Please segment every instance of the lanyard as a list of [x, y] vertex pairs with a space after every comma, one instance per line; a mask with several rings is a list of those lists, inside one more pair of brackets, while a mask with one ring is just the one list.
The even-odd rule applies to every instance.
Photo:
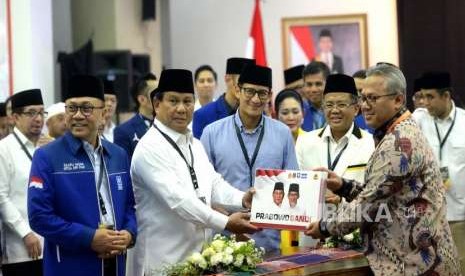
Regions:
[[23, 144], [18, 136], [14, 131], [13, 134], [20, 145], [22, 149], [25, 153], [29, 159], [30, 160], [32, 161], [32, 157], [31, 155], [24, 144]]
[[189, 148], [192, 164], [189, 164], [182, 152], [178, 146], [168, 135], [163, 132], [154, 124], [153, 123], [154, 126], [160, 133], [172, 146], [179, 154], [181, 157], [185, 162], [189, 170], [191, 178], [192, 183], [195, 190], [199, 189], [198, 188], [198, 182], [194, 168], [194, 159], [192, 151], [190, 146], [189, 144]]
[[328, 165], [327, 165], [329, 170], [333, 171], [335, 168], [343, 152], [344, 152], [348, 145], [348, 141], [347, 143], [339, 153], [336, 157], [334, 161], [333, 162], [331, 161], [330, 146], [330, 138], [328, 135], [327, 140], [327, 155]]
[[[252, 170], [254, 165], [261, 145], [263, 138], [265, 130], [265, 120], [263, 120], [263, 124], [258, 139], [252, 158], [252, 160], [249, 159], [246, 147], [242, 138], [242, 136], [240, 132], [239, 126], [234, 122], [236, 133], [238, 139], [245, 159], [249, 168], [249, 180], [250, 178], [249, 184], [251, 188], [253, 186], [252, 179]], [[232, 117], [233, 121], [235, 117], [235, 116]]]
[[97, 188], [99, 205], [102, 215], [102, 216], [106, 216], [108, 212], [107, 212], [103, 198], [100, 192], [100, 190], [103, 180], [104, 169], [103, 166], [104, 166], [103, 161], [103, 157], [101, 157], [101, 161], [100, 168], [99, 176], [97, 184]]
[[441, 162], [442, 158], [442, 149], [453, 127], [455, 123], [456, 115], [456, 113], [457, 109], [455, 109], [454, 115], [454, 119], [453, 119], [451, 124], [448, 130], [445, 135], [443, 140], [441, 140], [441, 139], [436, 121], [434, 123], [437, 135], [437, 137], [440, 143], [439, 152], [439, 159]]

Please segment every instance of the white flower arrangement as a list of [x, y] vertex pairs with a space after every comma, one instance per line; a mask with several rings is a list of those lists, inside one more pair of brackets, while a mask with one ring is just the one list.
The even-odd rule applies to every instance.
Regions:
[[177, 264], [163, 268], [162, 274], [169, 276], [193, 276], [223, 272], [237, 272], [254, 271], [258, 263], [262, 262], [265, 251], [263, 248], [256, 248], [254, 239], [246, 242], [237, 242], [234, 235], [227, 237], [217, 234], [210, 244], [206, 244], [201, 252], [195, 252], [182, 263]]
[[352, 248], [356, 249], [362, 247], [362, 239], [359, 228], [358, 227], [355, 231], [342, 237], [335, 237], [333, 236], [326, 239], [324, 244], [321, 246], [324, 248], [332, 248], [339, 247], [347, 249]]

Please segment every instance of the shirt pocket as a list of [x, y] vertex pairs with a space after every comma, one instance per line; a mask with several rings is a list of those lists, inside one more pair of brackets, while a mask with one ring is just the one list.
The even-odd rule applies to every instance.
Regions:
[[460, 166], [464, 166], [462, 165], [465, 164], [465, 139], [462, 135], [462, 137], [455, 137], [451, 140], [451, 144], [452, 148], [451, 152], [446, 154], [450, 154], [452, 160], [452, 164]]

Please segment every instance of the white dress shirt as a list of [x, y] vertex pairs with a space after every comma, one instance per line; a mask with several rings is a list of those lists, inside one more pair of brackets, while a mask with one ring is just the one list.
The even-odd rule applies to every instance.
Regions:
[[[435, 118], [428, 113], [420, 110], [413, 113], [413, 117], [426, 137], [441, 167], [447, 167], [449, 172], [450, 182], [450, 186], [447, 191], [446, 197], [447, 203], [447, 219], [450, 221], [461, 221], [465, 220], [465, 130], [465, 110], [458, 108], [452, 101], [452, 108], [450, 114], [444, 119]], [[439, 158], [440, 152], [440, 143], [437, 134], [435, 124], [437, 125], [441, 140], [443, 140], [454, 119], [456, 115], [454, 125], [442, 149], [442, 158]]]
[[[100, 209], [100, 222], [107, 226], [115, 226], [114, 212], [109, 189], [108, 180], [108, 174], [104, 164], [102, 164], [102, 151], [103, 149], [100, 140], [96, 149], [88, 142], [83, 140], [83, 145], [85, 150], [88, 155], [94, 169], [95, 178], [95, 182], [97, 186], [96, 189], [98, 189], [103, 201], [106, 213], [104, 215]], [[101, 176], [101, 183], [98, 182]], [[100, 176], [100, 172], [104, 173]], [[103, 169], [100, 167], [103, 166]]]
[[[333, 171], [338, 175], [344, 178], [357, 181], [360, 183], [364, 183], [365, 169], [366, 165], [374, 150], [374, 141], [371, 134], [357, 127], [352, 122], [352, 125], [345, 135], [336, 142], [332, 135], [329, 124], [323, 129], [319, 129], [299, 135], [296, 144], [296, 153], [300, 169], [303, 170], [311, 170], [318, 167], [328, 167], [328, 139], [329, 137], [331, 162], [334, 162], [337, 156], [343, 149], [347, 145], [344, 151], [341, 155]], [[316, 240], [302, 234], [299, 234], [299, 244], [306, 246], [315, 246]]]
[[[224, 229], [228, 221], [228, 217], [210, 208], [211, 203], [218, 203], [241, 206], [244, 193], [232, 187], [214, 170], [200, 141], [194, 139], [190, 131], [186, 134], [179, 133], [167, 127], [155, 118], [154, 124], [176, 143], [191, 165], [189, 146], [191, 147], [194, 160], [194, 168], [198, 181], [198, 190], [194, 189], [189, 171], [186, 164], [179, 154], [153, 125], [141, 139], [135, 150], [131, 165], [131, 173], [135, 195], [138, 226], [138, 236], [136, 246], [128, 256], [128, 264], [127, 275], [140, 276], [160, 268], [167, 264], [171, 264], [182, 261], [192, 253], [201, 250], [202, 246], [211, 234], [210, 228], [218, 232]], [[205, 198], [206, 203], [200, 201], [201, 197]]]
[[[328, 167], [328, 153], [327, 155], [328, 137], [330, 142], [330, 152], [331, 162], [334, 162], [337, 156], [347, 144], [347, 147], [341, 155], [334, 170], [339, 176], [349, 179], [355, 180], [361, 183], [364, 183], [365, 166], [374, 150], [374, 141], [371, 134], [359, 128], [354, 131], [354, 123], [347, 133], [336, 142], [333, 137], [330, 130], [330, 126], [320, 129], [305, 133], [299, 136], [296, 143], [296, 153], [300, 169], [303, 170], [311, 170], [318, 167]], [[360, 134], [358, 138], [354, 133]]]
[[110, 125], [108, 128], [105, 124], [104, 130], [102, 134], [104, 138], [108, 141], [112, 142], [113, 144], [114, 138], [114, 133], [113, 133], [116, 126], [112, 121]]
[[[31, 165], [31, 161], [22, 148], [12, 132], [6, 137], [0, 141], [0, 211], [3, 230], [2, 240], [3, 252], [3, 264], [32, 261], [23, 242], [23, 238], [32, 231], [29, 225], [27, 209], [27, 192]], [[15, 127], [13, 130], [17, 135], [32, 157], [36, 148], [32, 142]], [[43, 247], [43, 239], [36, 234], [40, 239]]]

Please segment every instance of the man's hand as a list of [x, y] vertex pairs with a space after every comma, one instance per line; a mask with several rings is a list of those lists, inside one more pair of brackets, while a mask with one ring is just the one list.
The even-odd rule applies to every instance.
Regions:
[[23, 239], [23, 243], [24, 243], [27, 249], [30, 258], [34, 259], [34, 260], [38, 259], [41, 255], [42, 250], [39, 238], [32, 232], [28, 233]]
[[120, 230], [122, 231], [117, 231], [118, 239], [114, 241], [113, 240], [113, 245], [121, 245], [125, 246], [125, 249], [127, 249], [131, 243], [132, 239], [132, 237], [131, 233], [126, 230]]
[[323, 167], [318, 167], [320, 168], [315, 168], [312, 170], [317, 171], [321, 171], [326, 172], [328, 173], [328, 177], [326, 181], [326, 187], [332, 191], [334, 192], [335, 191], [339, 190], [342, 186], [343, 185], [342, 178], [338, 176], [335, 172], [329, 170]]
[[115, 249], [108, 252], [102, 253], [99, 254], [98, 257], [103, 258], [108, 258], [113, 257], [116, 255], [120, 255], [125, 253], [127, 249], [130, 245], [132, 241], [132, 235], [126, 230], [123, 230], [119, 231], [115, 231], [117, 234], [117, 239], [112, 241], [112, 245], [115, 246], [122, 246], [125, 248], [121, 250]]
[[309, 226], [307, 228], [304, 233], [305, 235], [310, 236], [315, 239], [324, 239], [325, 237], [325, 236], [321, 234], [319, 227], [319, 221], [314, 221], [316, 222], [311, 222]]
[[251, 207], [253, 196], [254, 195], [256, 191], [255, 188], [251, 187], [253, 188], [248, 189], [246, 193], [244, 195], [242, 200], [242, 204], [244, 208], [250, 209]]
[[259, 228], [249, 223], [250, 217], [250, 213], [245, 213], [237, 212], [232, 214], [231, 214], [225, 228], [227, 230], [234, 233], [241, 234], [245, 233], [252, 234], [260, 230]]
[[99, 257], [104, 258], [108, 258], [125, 250], [124, 240], [128, 237], [121, 234], [117, 231], [110, 230], [102, 228], [98, 228], [95, 233], [91, 244], [91, 248], [98, 253]]

